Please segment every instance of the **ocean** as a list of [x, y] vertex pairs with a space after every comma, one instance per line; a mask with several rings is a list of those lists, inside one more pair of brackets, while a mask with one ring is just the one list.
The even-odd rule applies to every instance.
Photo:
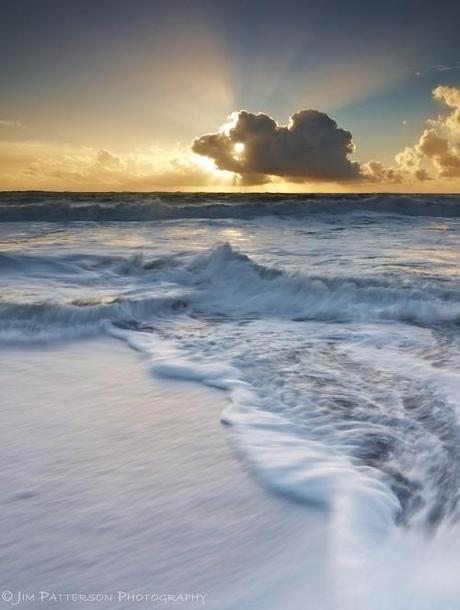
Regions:
[[[123, 363], [111, 364], [109, 348], [135, 356], [127, 369], [139, 367], [170, 393], [185, 387], [185, 394], [207, 388], [221, 408], [199, 413], [200, 427], [182, 425], [169, 444], [167, 424], [161, 430], [161, 461], [133, 468], [129, 482], [142, 479], [142, 490], [125, 502], [123, 520], [148, 517], [173, 531], [184, 525], [180, 518], [169, 524], [167, 507], [182, 489], [198, 485], [204, 452], [211, 461], [216, 436], [226, 437], [230, 459], [239, 464], [268, 520], [265, 539], [256, 513], [245, 512], [243, 534], [235, 528], [224, 542], [184, 551], [177, 540], [173, 548], [189, 557], [175, 581], [201, 561], [204, 568], [195, 582], [207, 590], [227, 572], [233, 593], [218, 591], [207, 599], [206, 608], [346, 610], [449, 610], [460, 607], [460, 357], [460, 196], [416, 195], [124, 194], [30, 193], [0, 193], [0, 339], [3, 368], [14, 361], [6, 378], [10, 388], [3, 422], [15, 427], [2, 454], [2, 472], [7, 478], [9, 458], [18, 455], [8, 485], [26, 490], [15, 495], [15, 513], [0, 525], [16, 552], [14, 564], [15, 586], [27, 591], [21, 572], [40, 587], [40, 573], [29, 565], [31, 543], [52, 554], [40, 530], [39, 511], [56, 510], [62, 497], [42, 495], [41, 486], [46, 487], [46, 470], [37, 476], [41, 448], [50, 443], [60, 455], [59, 417], [71, 417], [60, 377], [73, 367], [81, 373], [68, 385], [89, 383], [90, 371], [79, 369], [92, 354], [101, 376], [91, 380], [89, 396], [104, 406], [95, 423], [102, 434], [95, 443], [112, 448], [96, 462], [110, 471], [118, 435], [142, 433], [143, 454], [155, 450], [155, 418], [148, 414], [148, 436], [141, 417], [131, 432], [130, 393], [135, 381], [123, 383]], [[70, 502], [65, 523], [69, 537], [47, 564], [47, 586], [85, 587], [59, 564], [77, 556], [92, 534], [103, 531], [118, 500], [95, 512], [93, 496], [77, 499], [82, 474], [69, 472], [75, 483], [61, 491]], [[244, 556], [259, 544], [264, 553], [247, 566], [259, 563], [250, 587], [242, 582], [237, 599], [238, 578], [212, 560], [215, 553], [225, 564], [225, 544], [244, 539]], [[145, 591], [151, 577], [144, 567], [159, 560], [154, 538], [142, 539], [142, 530], [137, 532], [143, 551], [119, 585]], [[223, 471], [213, 480], [215, 497], [225, 508], [238, 484]], [[187, 528], [196, 528], [211, 541], [218, 523], [203, 525], [197, 503], [186, 504]], [[123, 402], [115, 407], [122, 423], [114, 430], [107, 422], [114, 397], [104, 403], [111, 375]], [[31, 404], [32, 394], [43, 402], [39, 426], [17, 415]], [[153, 470], [165, 468], [179, 482], [171, 488], [150, 486]], [[199, 434], [200, 444], [187, 452], [187, 478], [175, 459], [190, 435]], [[85, 490], [100, 483], [92, 468], [84, 471]], [[110, 547], [123, 531], [116, 527], [99, 545]], [[37, 529], [13, 528], [17, 514]], [[56, 392], [60, 395], [58, 411], [45, 411]], [[86, 412], [83, 430], [94, 433], [91, 412]], [[126, 607], [152, 607], [151, 601], [128, 601]], [[125, 448], [124, 461], [136, 456], [135, 444]], [[90, 586], [117, 586], [96, 578]], [[33, 393], [25, 387], [35, 370]], [[174, 416], [175, 403], [169, 398], [168, 417]], [[81, 602], [81, 607], [100, 607], [104, 604]], [[161, 496], [160, 504], [150, 505], [152, 495]], [[71, 425], [64, 443], [73, 443]], [[60, 466], [66, 472], [67, 453]], [[265, 561], [271, 572], [262, 575]]]

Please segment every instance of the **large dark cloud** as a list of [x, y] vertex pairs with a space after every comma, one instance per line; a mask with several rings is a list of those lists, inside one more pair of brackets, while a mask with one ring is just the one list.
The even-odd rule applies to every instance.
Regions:
[[[232, 115], [232, 121], [224, 130], [211, 134], [204, 135], [194, 140], [192, 147], [194, 152], [212, 158], [219, 169], [239, 173], [245, 183], [254, 183], [268, 181], [270, 176], [278, 176], [293, 180], [308, 181], [344, 181], [357, 179], [361, 176], [359, 163], [350, 161], [349, 156], [354, 150], [351, 133], [338, 127], [336, 122], [326, 114], [315, 110], [303, 110], [291, 116], [287, 126], [278, 125], [272, 118], [263, 113], [255, 114], [245, 111], [240, 111]], [[245, 150], [240, 150], [242, 143]]]

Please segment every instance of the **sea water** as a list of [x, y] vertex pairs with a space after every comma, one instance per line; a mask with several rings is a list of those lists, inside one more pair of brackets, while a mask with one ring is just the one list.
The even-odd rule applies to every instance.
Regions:
[[[448, 610], [460, 607], [460, 427], [459, 423], [460, 369], [460, 196], [343, 196], [71, 194], [13, 193], [0, 196], [0, 280], [0, 340], [3, 352], [65, 342], [66, 346], [88, 337], [112, 337], [143, 355], [142, 365], [159, 378], [191, 381], [220, 390], [228, 400], [228, 406], [219, 414], [239, 458], [257, 482], [284, 501], [323, 514], [327, 524], [328, 586], [333, 592], [331, 609]], [[295, 610], [311, 606], [288, 601], [292, 590], [279, 607]], [[269, 599], [259, 607], [270, 608]]]

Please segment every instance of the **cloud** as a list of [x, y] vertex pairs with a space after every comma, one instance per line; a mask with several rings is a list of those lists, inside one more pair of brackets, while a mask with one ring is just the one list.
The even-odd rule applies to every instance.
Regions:
[[403, 182], [405, 175], [400, 168], [387, 167], [385, 164], [379, 161], [370, 161], [362, 166], [361, 172], [362, 172], [363, 179], [373, 183], [391, 183], [398, 184]]
[[450, 71], [455, 70], [460, 70], [460, 64], [453, 64], [449, 65], [440, 64], [433, 66], [433, 70], [440, 72]]
[[430, 175], [426, 169], [422, 167], [422, 160], [417, 151], [410, 147], [407, 147], [395, 156], [395, 158], [397, 169], [403, 180], [410, 180], [425, 181], [431, 179]]
[[23, 128], [24, 126], [21, 122], [17, 121], [5, 120], [1, 120], [0, 118], [0, 129], [5, 128]]
[[311, 190], [422, 190], [442, 190], [458, 191], [460, 175], [460, 87], [439, 86], [433, 90], [433, 96], [445, 110], [430, 120], [414, 144], [400, 151], [391, 165], [375, 160], [361, 163], [353, 160], [354, 146], [351, 133], [339, 127], [327, 114], [314, 110], [302, 110], [291, 117], [287, 125], [280, 125], [268, 115], [240, 111], [232, 114], [229, 122], [218, 131], [196, 138], [191, 147], [176, 146], [166, 149], [155, 147], [121, 154], [105, 148], [98, 149], [40, 141], [8, 141], [0, 139], [0, 189], [113, 190], [152, 191], [157, 190], [231, 190], [235, 186], [244, 186], [251, 190], [302, 191], [307, 181]]
[[444, 104], [451, 111], [446, 115], [442, 115], [428, 121], [429, 128], [424, 130], [417, 143], [413, 147], [408, 147], [396, 156], [396, 161], [401, 170], [415, 178], [421, 180], [431, 177], [436, 178], [455, 178], [460, 177], [460, 88], [444, 86], [438, 86], [433, 91], [433, 98]]
[[100, 150], [97, 154], [97, 163], [104, 167], [109, 168], [119, 168], [121, 164], [120, 158], [106, 150]]
[[454, 179], [460, 177], [460, 87], [438, 86], [433, 91], [433, 97], [450, 111], [427, 121], [429, 128], [425, 129], [415, 145], [407, 147], [396, 155], [394, 164], [389, 166], [377, 160], [361, 163], [350, 159], [354, 146], [351, 133], [338, 127], [335, 121], [326, 114], [315, 110], [303, 110], [291, 116], [287, 126], [280, 125], [265, 113], [254, 114], [246, 111], [233, 112], [228, 123], [215, 133], [207, 134], [193, 140], [192, 151], [212, 159], [217, 167], [240, 175], [240, 185], [258, 184], [273, 181], [275, 176], [289, 182], [332, 182], [382, 186], [386, 185], [411, 184], [438, 179]]
[[255, 114], [242, 110], [231, 115], [229, 123], [215, 133], [207, 134], [195, 139], [192, 144], [192, 150], [213, 160], [218, 168], [239, 174], [243, 184], [253, 184], [267, 182], [274, 176], [294, 181], [330, 181], [337, 182], [357, 180], [361, 177], [361, 169], [359, 163], [351, 161], [348, 157], [355, 151], [351, 133], [338, 127], [336, 122], [326, 114], [315, 110], [302, 110], [291, 116], [287, 126], [280, 125], [268, 115], [263, 113]]
[[447, 140], [449, 139], [439, 136], [435, 129], [429, 129], [424, 131], [415, 149], [423, 156], [434, 163], [438, 173], [438, 177], [460, 177], [460, 156], [456, 147]]
[[217, 172], [212, 164], [201, 157], [190, 152], [188, 147], [177, 146], [171, 149], [154, 148], [122, 154], [117, 154], [106, 149], [95, 149], [42, 142], [10, 142], [2, 141], [0, 145], [0, 189], [101, 190], [130, 190], [137, 191], [205, 189], [211, 185], [224, 187], [233, 185], [233, 175], [226, 172]]
[[439, 86], [433, 90], [433, 97], [437, 100], [443, 103], [453, 111], [446, 117], [438, 117], [438, 119], [434, 121], [429, 121], [436, 127], [447, 130], [451, 136], [459, 138], [460, 136], [460, 88], [456, 87], [443, 86]]

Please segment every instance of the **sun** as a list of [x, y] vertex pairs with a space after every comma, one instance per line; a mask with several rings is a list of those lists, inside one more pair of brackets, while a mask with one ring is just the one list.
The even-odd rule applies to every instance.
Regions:
[[240, 156], [244, 153], [245, 148], [245, 144], [240, 142], [238, 142], [234, 144], [234, 152], [235, 156], [239, 157]]

